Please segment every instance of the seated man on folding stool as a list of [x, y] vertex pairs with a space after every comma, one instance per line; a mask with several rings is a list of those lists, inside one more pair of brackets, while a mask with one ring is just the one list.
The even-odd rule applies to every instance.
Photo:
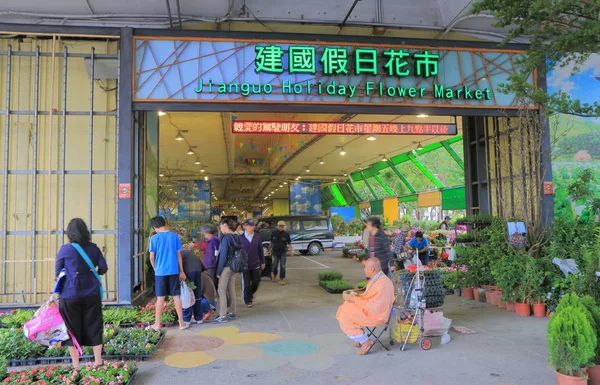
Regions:
[[360, 348], [356, 354], [361, 355], [366, 355], [375, 342], [369, 338], [363, 329], [366, 327], [374, 327], [383, 325], [388, 321], [391, 309], [395, 300], [394, 287], [392, 281], [383, 273], [379, 259], [373, 257], [368, 259], [364, 265], [364, 271], [369, 280], [364, 293], [358, 294], [352, 291], [344, 292], [344, 302], [338, 310], [336, 318], [339, 322], [341, 330], [350, 338], [356, 342], [352, 346]]

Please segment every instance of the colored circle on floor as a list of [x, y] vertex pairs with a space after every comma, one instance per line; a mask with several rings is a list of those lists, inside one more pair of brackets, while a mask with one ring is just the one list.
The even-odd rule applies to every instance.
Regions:
[[163, 349], [169, 352], [192, 352], [205, 351], [217, 348], [223, 345], [224, 341], [220, 338], [207, 336], [184, 336], [178, 337], [167, 338], [163, 346]]
[[314, 353], [319, 350], [319, 346], [313, 342], [307, 341], [280, 341], [278, 342], [271, 343], [263, 347], [263, 351], [264, 353], [272, 356], [287, 357], [301, 356]]

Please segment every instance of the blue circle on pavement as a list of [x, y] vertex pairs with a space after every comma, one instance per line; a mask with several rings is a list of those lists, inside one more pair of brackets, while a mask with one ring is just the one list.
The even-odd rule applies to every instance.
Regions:
[[309, 341], [283, 341], [279, 342], [271, 343], [263, 347], [263, 351], [267, 354], [273, 356], [287, 357], [300, 356], [310, 354], [315, 352], [319, 350], [319, 346], [316, 344]]

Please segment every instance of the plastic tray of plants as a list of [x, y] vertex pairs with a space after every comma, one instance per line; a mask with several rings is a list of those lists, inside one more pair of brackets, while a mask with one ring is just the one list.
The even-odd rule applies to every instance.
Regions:
[[48, 365], [32, 368], [28, 368], [10, 372], [0, 371], [0, 382], [8, 384], [37, 383], [74, 385], [93, 384], [120, 384], [129, 385], [134, 381], [137, 371], [136, 363], [123, 361], [116, 361], [114, 362], [107, 362], [100, 366], [95, 366], [90, 363], [83, 365], [75, 372], [71, 366], [62, 366]]
[[[164, 332], [132, 328], [128, 329], [107, 327], [104, 332], [104, 339], [103, 358], [110, 360], [121, 360], [144, 361], [149, 359], [164, 339]], [[0, 357], [5, 357], [11, 366], [23, 366], [55, 364], [70, 362], [68, 347], [48, 347], [40, 345], [25, 338], [21, 329], [0, 329]], [[84, 355], [80, 358], [80, 362], [89, 362], [93, 361], [92, 347], [84, 347]]]

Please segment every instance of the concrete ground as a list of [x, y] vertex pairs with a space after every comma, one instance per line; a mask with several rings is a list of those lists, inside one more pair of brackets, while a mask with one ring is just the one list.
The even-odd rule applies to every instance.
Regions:
[[[436, 346], [425, 352], [411, 344], [403, 353], [396, 345], [388, 352], [378, 345], [366, 356], [356, 356], [350, 342], [340, 331], [334, 315], [342, 301], [340, 295], [329, 294], [317, 285], [316, 276], [319, 271], [331, 269], [343, 272], [346, 279], [355, 284], [364, 279], [361, 266], [358, 262], [342, 258], [339, 250], [313, 257], [296, 256], [288, 259], [288, 285], [280, 286], [269, 281], [263, 281], [258, 292], [256, 307], [247, 309], [238, 296], [238, 309], [239, 319], [225, 324], [210, 324], [196, 325], [185, 331], [169, 329], [165, 343], [152, 361], [141, 363], [136, 383], [146, 385], [208, 383], [212, 385], [227, 384], [351, 384], [358, 383], [372, 385], [384, 384], [503, 385], [546, 385], [556, 383], [555, 374], [547, 365], [546, 326], [547, 320], [531, 317], [524, 318], [498, 307], [466, 301], [454, 296], [446, 296], [445, 315], [453, 320], [453, 325], [462, 325], [474, 330], [477, 334], [461, 335], [451, 332], [452, 341], [448, 344]], [[385, 333], [385, 342], [389, 341], [389, 334]]]

